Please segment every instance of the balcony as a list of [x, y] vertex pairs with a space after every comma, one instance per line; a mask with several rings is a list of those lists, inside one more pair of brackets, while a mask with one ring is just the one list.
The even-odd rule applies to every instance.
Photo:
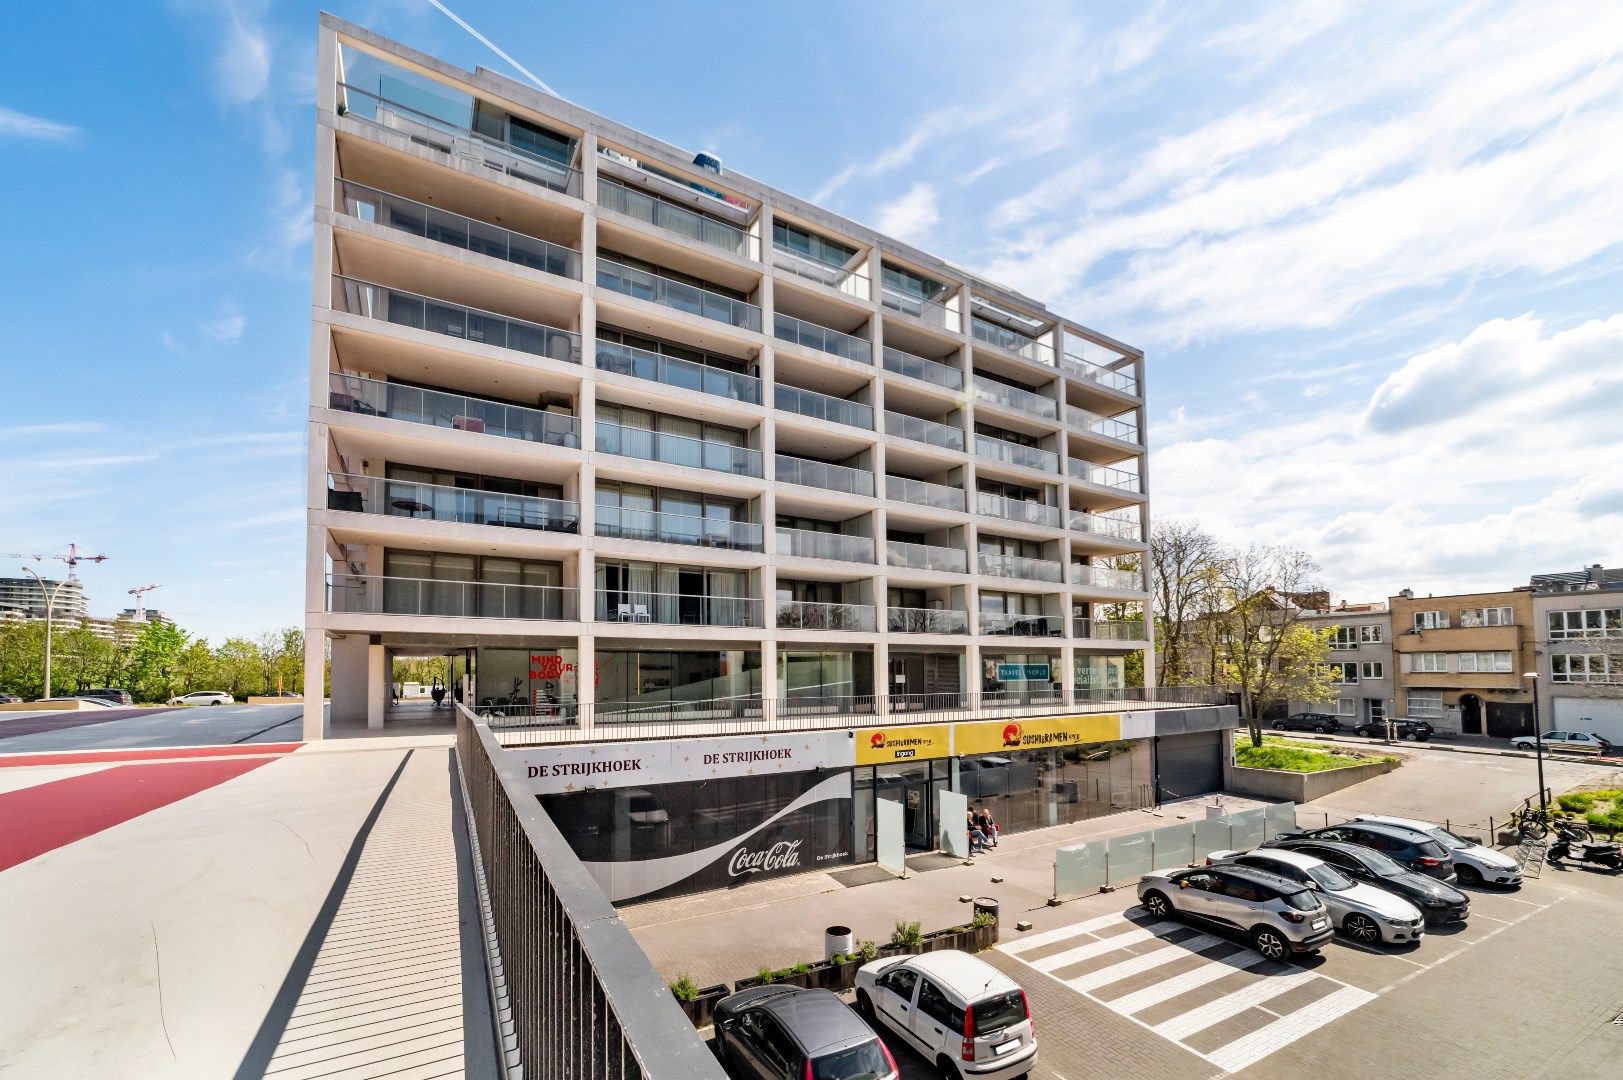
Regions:
[[760, 627], [762, 623], [762, 604], [760, 600], [746, 597], [727, 597], [649, 592], [634, 590], [600, 590], [596, 594], [596, 620], [600, 622], [689, 626], [732, 627]]
[[1067, 471], [1070, 476], [1097, 485], [1126, 491], [1137, 492], [1141, 490], [1139, 474], [1076, 459], [1067, 459]]
[[968, 612], [956, 610], [892, 607], [887, 609], [887, 630], [894, 633], [925, 634], [968, 634]]
[[1071, 511], [1068, 520], [1069, 530], [1074, 533], [1087, 534], [1137, 543], [1142, 541], [1142, 531], [1139, 523], [1132, 520], [1095, 514], [1085, 511]]
[[1136, 424], [1126, 422], [1119, 419], [1104, 417], [1068, 404], [1065, 408], [1066, 423], [1073, 428], [1087, 430], [1094, 434], [1134, 444], [1141, 444]]
[[980, 573], [989, 576], [1023, 580], [1059, 583], [1063, 578], [1063, 567], [1060, 562], [984, 552], [979, 552], [978, 563]]
[[1145, 623], [1141, 620], [1101, 620], [1078, 616], [1073, 618], [1073, 637], [1080, 639], [1117, 641], [1132, 641], [1145, 640]]
[[976, 316], [971, 315], [971, 335], [977, 340], [996, 347], [1008, 353], [1051, 367], [1055, 365], [1054, 349], [1050, 345]]
[[888, 474], [885, 477], [885, 496], [888, 500], [950, 511], [963, 512], [967, 508], [964, 489]]
[[610, 291], [751, 331], [759, 331], [761, 327], [761, 309], [744, 301], [694, 285], [620, 263], [600, 256], [597, 261], [596, 281], [599, 286]]
[[598, 206], [699, 243], [745, 258], [759, 261], [759, 244], [757, 238], [746, 230], [638, 190], [600, 174], [598, 178]]
[[540, 586], [334, 573], [327, 577], [327, 608], [329, 612], [448, 617], [566, 621], [574, 621], [576, 590], [558, 586]]
[[469, 163], [552, 190], [575, 196], [582, 194], [581, 174], [578, 170], [512, 145], [494, 140], [470, 129], [347, 84], [340, 83], [337, 112], [340, 117], [356, 120], [407, 137], [412, 141], [448, 155], [456, 162]]
[[763, 534], [762, 526], [750, 522], [669, 513], [599, 504], [595, 510], [595, 532], [597, 536], [744, 551], [763, 551]]
[[329, 377], [329, 407], [337, 411], [376, 416], [429, 426], [483, 434], [574, 449], [580, 447], [580, 426], [578, 417], [351, 375], [332, 373]]
[[870, 471], [796, 457], [779, 453], [775, 459], [775, 477], [778, 482], [795, 484], [855, 495], [872, 496], [874, 492], [873, 477]]
[[1138, 396], [1138, 383], [1136, 377], [1129, 373], [1103, 367], [1068, 355], [1062, 358], [1062, 370], [1070, 377], [1133, 396]]
[[1055, 400], [1029, 390], [1012, 386], [977, 375], [972, 379], [977, 400], [998, 405], [1045, 419], [1058, 419], [1058, 404]]
[[600, 452], [674, 465], [685, 466], [758, 478], [762, 476], [762, 454], [753, 449], [598, 420], [596, 424], [596, 449]]
[[956, 334], [961, 330], [960, 314], [955, 310], [948, 308], [944, 302], [928, 299], [882, 285], [880, 300], [884, 308], [911, 316], [930, 326], [943, 329]]
[[581, 255], [578, 251], [346, 180], [338, 180], [335, 204], [339, 211], [351, 217], [457, 248], [573, 280], [581, 279]]
[[872, 344], [868, 340], [795, 318], [778, 312], [775, 316], [774, 329], [776, 338], [810, 350], [829, 354], [865, 364], [872, 364]]
[[965, 437], [962, 428], [922, 418], [887, 410], [884, 414], [885, 430], [887, 434], [960, 452], [965, 449]]
[[967, 554], [962, 549], [895, 541], [886, 541], [887, 564], [893, 566], [952, 573], [967, 573]]
[[954, 391], [963, 388], [963, 373], [958, 369], [947, 364], [910, 354], [886, 345], [882, 350], [883, 365], [886, 370]]
[[775, 243], [772, 254], [772, 264], [776, 267], [862, 300], [868, 300], [871, 294], [870, 281], [865, 274], [807, 256]]
[[776, 554], [798, 557], [867, 563], [875, 563], [876, 549], [874, 538], [783, 527], [777, 527], [776, 532]]
[[843, 424], [872, 431], [874, 424], [874, 414], [871, 406], [779, 383], [775, 385], [774, 403], [778, 410], [825, 421]]
[[984, 492], [976, 492], [976, 513], [1028, 524], [1058, 528], [1061, 520], [1060, 507], [1022, 500], [1017, 500]]
[[781, 629], [857, 632], [874, 632], [876, 628], [875, 609], [870, 605], [864, 605], [778, 600], [777, 605], [777, 626]]
[[1140, 571], [1076, 563], [1072, 567], [1072, 583], [1076, 585], [1137, 591], [1143, 591], [1143, 580]]
[[579, 531], [580, 509], [578, 503], [559, 500], [397, 480], [383, 477], [329, 472], [328, 508], [415, 519], [571, 533]]
[[332, 305], [335, 310], [394, 324], [579, 365], [581, 358], [579, 336], [571, 332], [336, 274], [333, 278]]
[[671, 386], [753, 404], [760, 404], [760, 379], [751, 376], [613, 342], [599, 341], [596, 347], [596, 365], [598, 369]]
[[1060, 456], [1052, 451], [1010, 442], [978, 433], [975, 437], [975, 454], [980, 457], [1045, 472], [1058, 472]]
[[1059, 637], [1063, 635], [1063, 619], [1058, 616], [1030, 615], [981, 611], [979, 615], [979, 632], [983, 635], [1026, 637]]

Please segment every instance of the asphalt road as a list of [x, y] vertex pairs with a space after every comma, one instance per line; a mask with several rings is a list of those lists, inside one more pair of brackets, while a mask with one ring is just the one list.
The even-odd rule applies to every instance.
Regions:
[[112, 709], [104, 712], [22, 713], [0, 714], [0, 754], [32, 752], [243, 744], [301, 741], [301, 704], [276, 705], [193, 706], [172, 708]]

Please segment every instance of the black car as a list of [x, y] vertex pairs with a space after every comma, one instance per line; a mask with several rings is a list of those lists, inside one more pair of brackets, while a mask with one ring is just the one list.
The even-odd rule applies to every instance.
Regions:
[[1281, 837], [1267, 842], [1265, 846], [1277, 847], [1313, 856], [1342, 871], [1356, 880], [1366, 882], [1402, 897], [1420, 908], [1428, 924], [1466, 921], [1469, 914], [1469, 899], [1466, 894], [1432, 877], [1410, 871], [1379, 851], [1355, 844], [1308, 838], [1289, 839]]
[[1292, 714], [1281, 719], [1273, 719], [1271, 727], [1276, 730], [1310, 731], [1320, 733], [1333, 733], [1340, 729], [1340, 721], [1334, 716], [1329, 714], [1305, 712]]
[[1369, 737], [1384, 737], [1390, 724], [1392, 738], [1408, 738], [1420, 742], [1428, 741], [1436, 730], [1426, 721], [1407, 718], [1391, 718], [1387, 720], [1373, 720], [1362, 722], [1354, 730], [1357, 735]]
[[75, 696], [83, 698], [95, 698], [111, 702], [116, 705], [127, 706], [133, 705], [133, 697], [127, 690], [112, 688], [90, 688], [78, 692]]
[[1409, 870], [1445, 881], [1452, 881], [1456, 874], [1453, 858], [1443, 845], [1428, 835], [1398, 826], [1362, 821], [1354, 821], [1314, 830], [1294, 830], [1281, 833], [1282, 837], [1315, 839], [1344, 842], [1375, 849]]
[[775, 1080], [809, 1077], [813, 1080], [897, 1080], [897, 1065], [882, 1041], [861, 1018], [829, 990], [772, 985], [743, 990], [719, 1001], [714, 1014], [716, 1053], [733, 1080]]

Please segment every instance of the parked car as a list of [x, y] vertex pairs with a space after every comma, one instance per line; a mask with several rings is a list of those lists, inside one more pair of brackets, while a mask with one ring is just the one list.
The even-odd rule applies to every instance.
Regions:
[[1292, 714], [1281, 719], [1275, 719], [1271, 725], [1274, 730], [1311, 731], [1319, 733], [1334, 733], [1340, 729], [1340, 720], [1331, 714], [1305, 712]]
[[1356, 881], [1318, 858], [1297, 851], [1261, 848], [1248, 852], [1218, 851], [1207, 856], [1207, 865], [1232, 865], [1253, 867], [1302, 884], [1315, 891], [1329, 912], [1332, 925], [1362, 944], [1415, 944], [1424, 936], [1424, 919], [1421, 911], [1412, 903], [1369, 884]]
[[1501, 852], [1465, 839], [1436, 824], [1421, 820], [1371, 815], [1360, 815], [1355, 820], [1409, 829], [1429, 837], [1447, 849], [1455, 864], [1457, 880], [1463, 885], [1474, 885], [1486, 883], [1519, 886], [1522, 882], [1521, 872], [1515, 859]]
[[897, 1080], [898, 1070], [893, 1057], [872, 1029], [837, 996], [828, 990], [769, 985], [734, 993], [717, 1003], [714, 1015], [716, 1051], [728, 1074], [736, 1080], [778, 1080], [807, 1077], [813, 1080]]
[[100, 698], [122, 706], [130, 706], [134, 704], [133, 697], [127, 690], [112, 688], [92, 688], [79, 691], [75, 696], [81, 698]]
[[1344, 872], [1349, 876], [1400, 896], [1420, 908], [1428, 925], [1466, 921], [1469, 915], [1469, 898], [1458, 890], [1429, 876], [1410, 871], [1375, 849], [1349, 843], [1314, 839], [1294, 839], [1276, 838], [1263, 845], [1297, 851], [1315, 857]]
[[0, 704], [18, 704], [24, 702], [20, 696], [8, 693], [0, 693]]
[[1258, 952], [1269, 960], [1281, 960], [1290, 955], [1315, 952], [1335, 934], [1328, 911], [1315, 891], [1298, 882], [1256, 868], [1226, 865], [1148, 874], [1141, 879], [1137, 895], [1147, 911], [1158, 919], [1183, 917], [1244, 935]]
[[167, 703], [170, 706], [203, 705], [225, 705], [234, 703], [233, 695], [219, 691], [201, 691], [170, 698]]
[[1295, 838], [1300, 837], [1351, 843], [1378, 850], [1409, 870], [1429, 875], [1443, 881], [1455, 879], [1455, 867], [1447, 848], [1427, 835], [1410, 829], [1364, 821], [1352, 821], [1314, 830], [1292, 830], [1281, 833], [1280, 837]]
[[961, 951], [951, 950], [884, 958], [862, 966], [856, 973], [856, 998], [859, 1011], [895, 1033], [932, 1063], [941, 1076], [978, 1080], [1012, 1080], [1026, 1075], [1037, 1063], [1037, 1046], [1026, 993], [1012, 979], [981, 959]]
[[[1595, 733], [1560, 731], [1550, 731], [1542, 734], [1541, 738], [1546, 751], [1557, 751], [1585, 753], [1609, 754], [1613, 747], [1609, 741]], [[1514, 748], [1522, 750], [1534, 750], [1537, 744], [1534, 736], [1518, 736], [1511, 739], [1511, 744]]]
[[1428, 741], [1435, 732], [1434, 726], [1423, 720], [1393, 717], [1386, 720], [1372, 720], [1361, 722], [1354, 730], [1357, 735], [1369, 737], [1384, 737], [1390, 724], [1392, 738], [1408, 738], [1420, 742]]

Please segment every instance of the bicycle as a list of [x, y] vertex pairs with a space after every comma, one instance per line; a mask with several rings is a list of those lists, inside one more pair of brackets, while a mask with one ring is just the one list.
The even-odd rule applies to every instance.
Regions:
[[1558, 811], [1536, 807], [1529, 804], [1512, 814], [1506, 823], [1518, 831], [1523, 840], [1538, 840], [1547, 837], [1553, 826], [1575, 833], [1576, 839], [1591, 840], [1591, 833], [1587, 826], [1571, 821]]

